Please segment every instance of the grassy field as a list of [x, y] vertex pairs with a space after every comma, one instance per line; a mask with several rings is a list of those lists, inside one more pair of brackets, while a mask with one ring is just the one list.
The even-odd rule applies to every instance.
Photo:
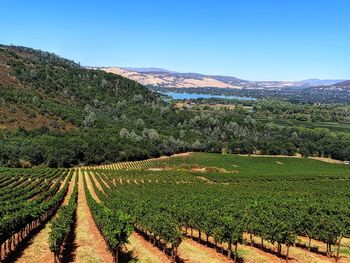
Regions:
[[[336, 164], [329, 164], [315, 160], [307, 159], [279, 157], [271, 157], [228, 155], [207, 154], [203, 153], [197, 153], [186, 160], [185, 164], [195, 166], [196, 163], [200, 166], [224, 168], [226, 171], [215, 171], [217, 178], [224, 179], [229, 181], [244, 180], [262, 180], [272, 178], [278, 180], [287, 179], [285, 180], [303, 179], [324, 177], [333, 178], [337, 178], [350, 175], [350, 170], [348, 166]], [[179, 166], [185, 159], [170, 159], [169, 163]], [[210, 174], [210, 168], [209, 172], [204, 174]], [[211, 177], [215, 179], [215, 175]], [[234, 173], [229, 173], [230, 170]]]

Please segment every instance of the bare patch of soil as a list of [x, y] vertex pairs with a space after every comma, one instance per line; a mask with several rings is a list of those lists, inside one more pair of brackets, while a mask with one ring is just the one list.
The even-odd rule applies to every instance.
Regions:
[[342, 161], [329, 158], [323, 157], [309, 157], [309, 159], [317, 160], [320, 161], [328, 163], [339, 164], [343, 164], [343, 162]]
[[159, 171], [168, 170], [170, 169], [164, 168], [150, 168], [146, 170], [151, 171]]
[[195, 177], [210, 184], [214, 184], [214, 182], [205, 177], [201, 176], [199, 176]]

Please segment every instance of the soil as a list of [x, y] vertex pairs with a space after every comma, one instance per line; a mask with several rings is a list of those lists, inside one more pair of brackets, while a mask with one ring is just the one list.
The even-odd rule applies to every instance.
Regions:
[[320, 161], [328, 163], [343, 164], [343, 162], [342, 161], [329, 158], [323, 157], [309, 157], [309, 159], [311, 159]]
[[197, 176], [195, 177], [210, 184], [214, 184], [214, 182], [205, 177], [201, 176]]
[[[113, 262], [113, 258], [102, 236], [96, 226], [91, 214], [87, 203], [83, 181], [83, 173], [79, 168], [79, 187], [78, 198], [77, 217], [76, 240], [75, 262], [79, 262], [83, 263], [88, 262]], [[92, 188], [90, 180], [86, 180], [88, 181], [88, 185]], [[89, 178], [85, 175], [87, 179]]]
[[[314, 263], [330, 263], [335, 261], [334, 258], [328, 258], [325, 256], [311, 252], [306, 249], [301, 248], [297, 247], [291, 246], [289, 256], [290, 262]], [[264, 241], [264, 246], [267, 250], [271, 251], [271, 255], [277, 251], [277, 244], [274, 245], [266, 241]], [[256, 237], [253, 237], [253, 239], [256, 244], [260, 244], [260, 238]], [[285, 255], [286, 251], [286, 247], [282, 245], [282, 255]], [[338, 261], [341, 263], [345, 263], [347, 261], [340, 261], [342, 260]], [[248, 239], [248, 234], [244, 236]]]
[[183, 240], [179, 247], [178, 252], [179, 256], [186, 262], [191, 262], [195, 263], [208, 262], [214, 263], [227, 262], [232, 262], [232, 260], [230, 260], [225, 256], [221, 254], [216, 252], [215, 249], [209, 248], [194, 241], [190, 239], [186, 239], [184, 240]]
[[[99, 182], [96, 178], [96, 177], [95, 173], [92, 173], [91, 175], [93, 180], [95, 183], [97, 187], [100, 191], [104, 192], [102, 187]], [[92, 183], [90, 188], [90, 185], [88, 184], [90, 191], [90, 192], [93, 190]], [[96, 194], [95, 196], [97, 197]]]
[[131, 253], [133, 259], [137, 261], [138, 262], [160, 263], [164, 263], [171, 262], [171, 261], [168, 256], [167, 256], [160, 250], [147, 241], [140, 235], [138, 233], [134, 232], [129, 238], [129, 244], [126, 245], [127, 251]]

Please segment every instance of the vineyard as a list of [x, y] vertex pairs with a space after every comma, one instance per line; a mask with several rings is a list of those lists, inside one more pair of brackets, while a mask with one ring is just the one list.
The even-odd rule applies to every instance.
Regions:
[[62, 202], [67, 192], [72, 173], [67, 170], [53, 169], [39, 169], [35, 170], [17, 169], [0, 169], [0, 176], [1, 185], [0, 202], [1, 206], [0, 211], [1, 218], [0, 225], [0, 239], [1, 249], [0, 260], [11, 259], [12, 253], [16, 251], [16, 248], [40, 228], [46, 221], [50, 219], [57, 210]]
[[190, 156], [182, 156], [118, 164], [99, 167], [88, 171], [94, 190], [101, 202], [112, 211], [122, 211], [130, 216], [135, 230], [174, 259], [180, 260], [178, 249], [185, 238], [192, 238], [204, 245], [211, 246], [236, 262], [240, 255], [239, 244], [253, 246], [286, 261], [294, 261], [311, 262], [306, 258], [297, 259], [293, 253], [295, 249], [304, 250], [311, 258], [315, 255], [323, 260], [350, 262], [349, 238], [350, 234], [350, 170], [346, 165], [329, 164], [314, 160], [294, 158], [250, 157], [198, 153]]
[[350, 168], [341, 164], [332, 164], [310, 159], [279, 157], [262, 157], [194, 153], [161, 158], [68, 170], [43, 168], [29, 169], [0, 168], [0, 219], [1, 262], [163, 262], [318, 262], [350, 262]]

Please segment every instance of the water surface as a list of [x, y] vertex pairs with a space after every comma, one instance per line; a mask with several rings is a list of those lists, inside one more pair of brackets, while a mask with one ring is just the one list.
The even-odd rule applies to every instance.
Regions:
[[206, 99], [214, 98], [227, 99], [246, 100], [255, 100], [254, 98], [246, 97], [235, 96], [217, 95], [208, 94], [194, 93], [186, 93], [168, 92], [161, 93], [163, 94], [172, 97], [173, 99], [180, 100], [186, 100], [203, 98]]

